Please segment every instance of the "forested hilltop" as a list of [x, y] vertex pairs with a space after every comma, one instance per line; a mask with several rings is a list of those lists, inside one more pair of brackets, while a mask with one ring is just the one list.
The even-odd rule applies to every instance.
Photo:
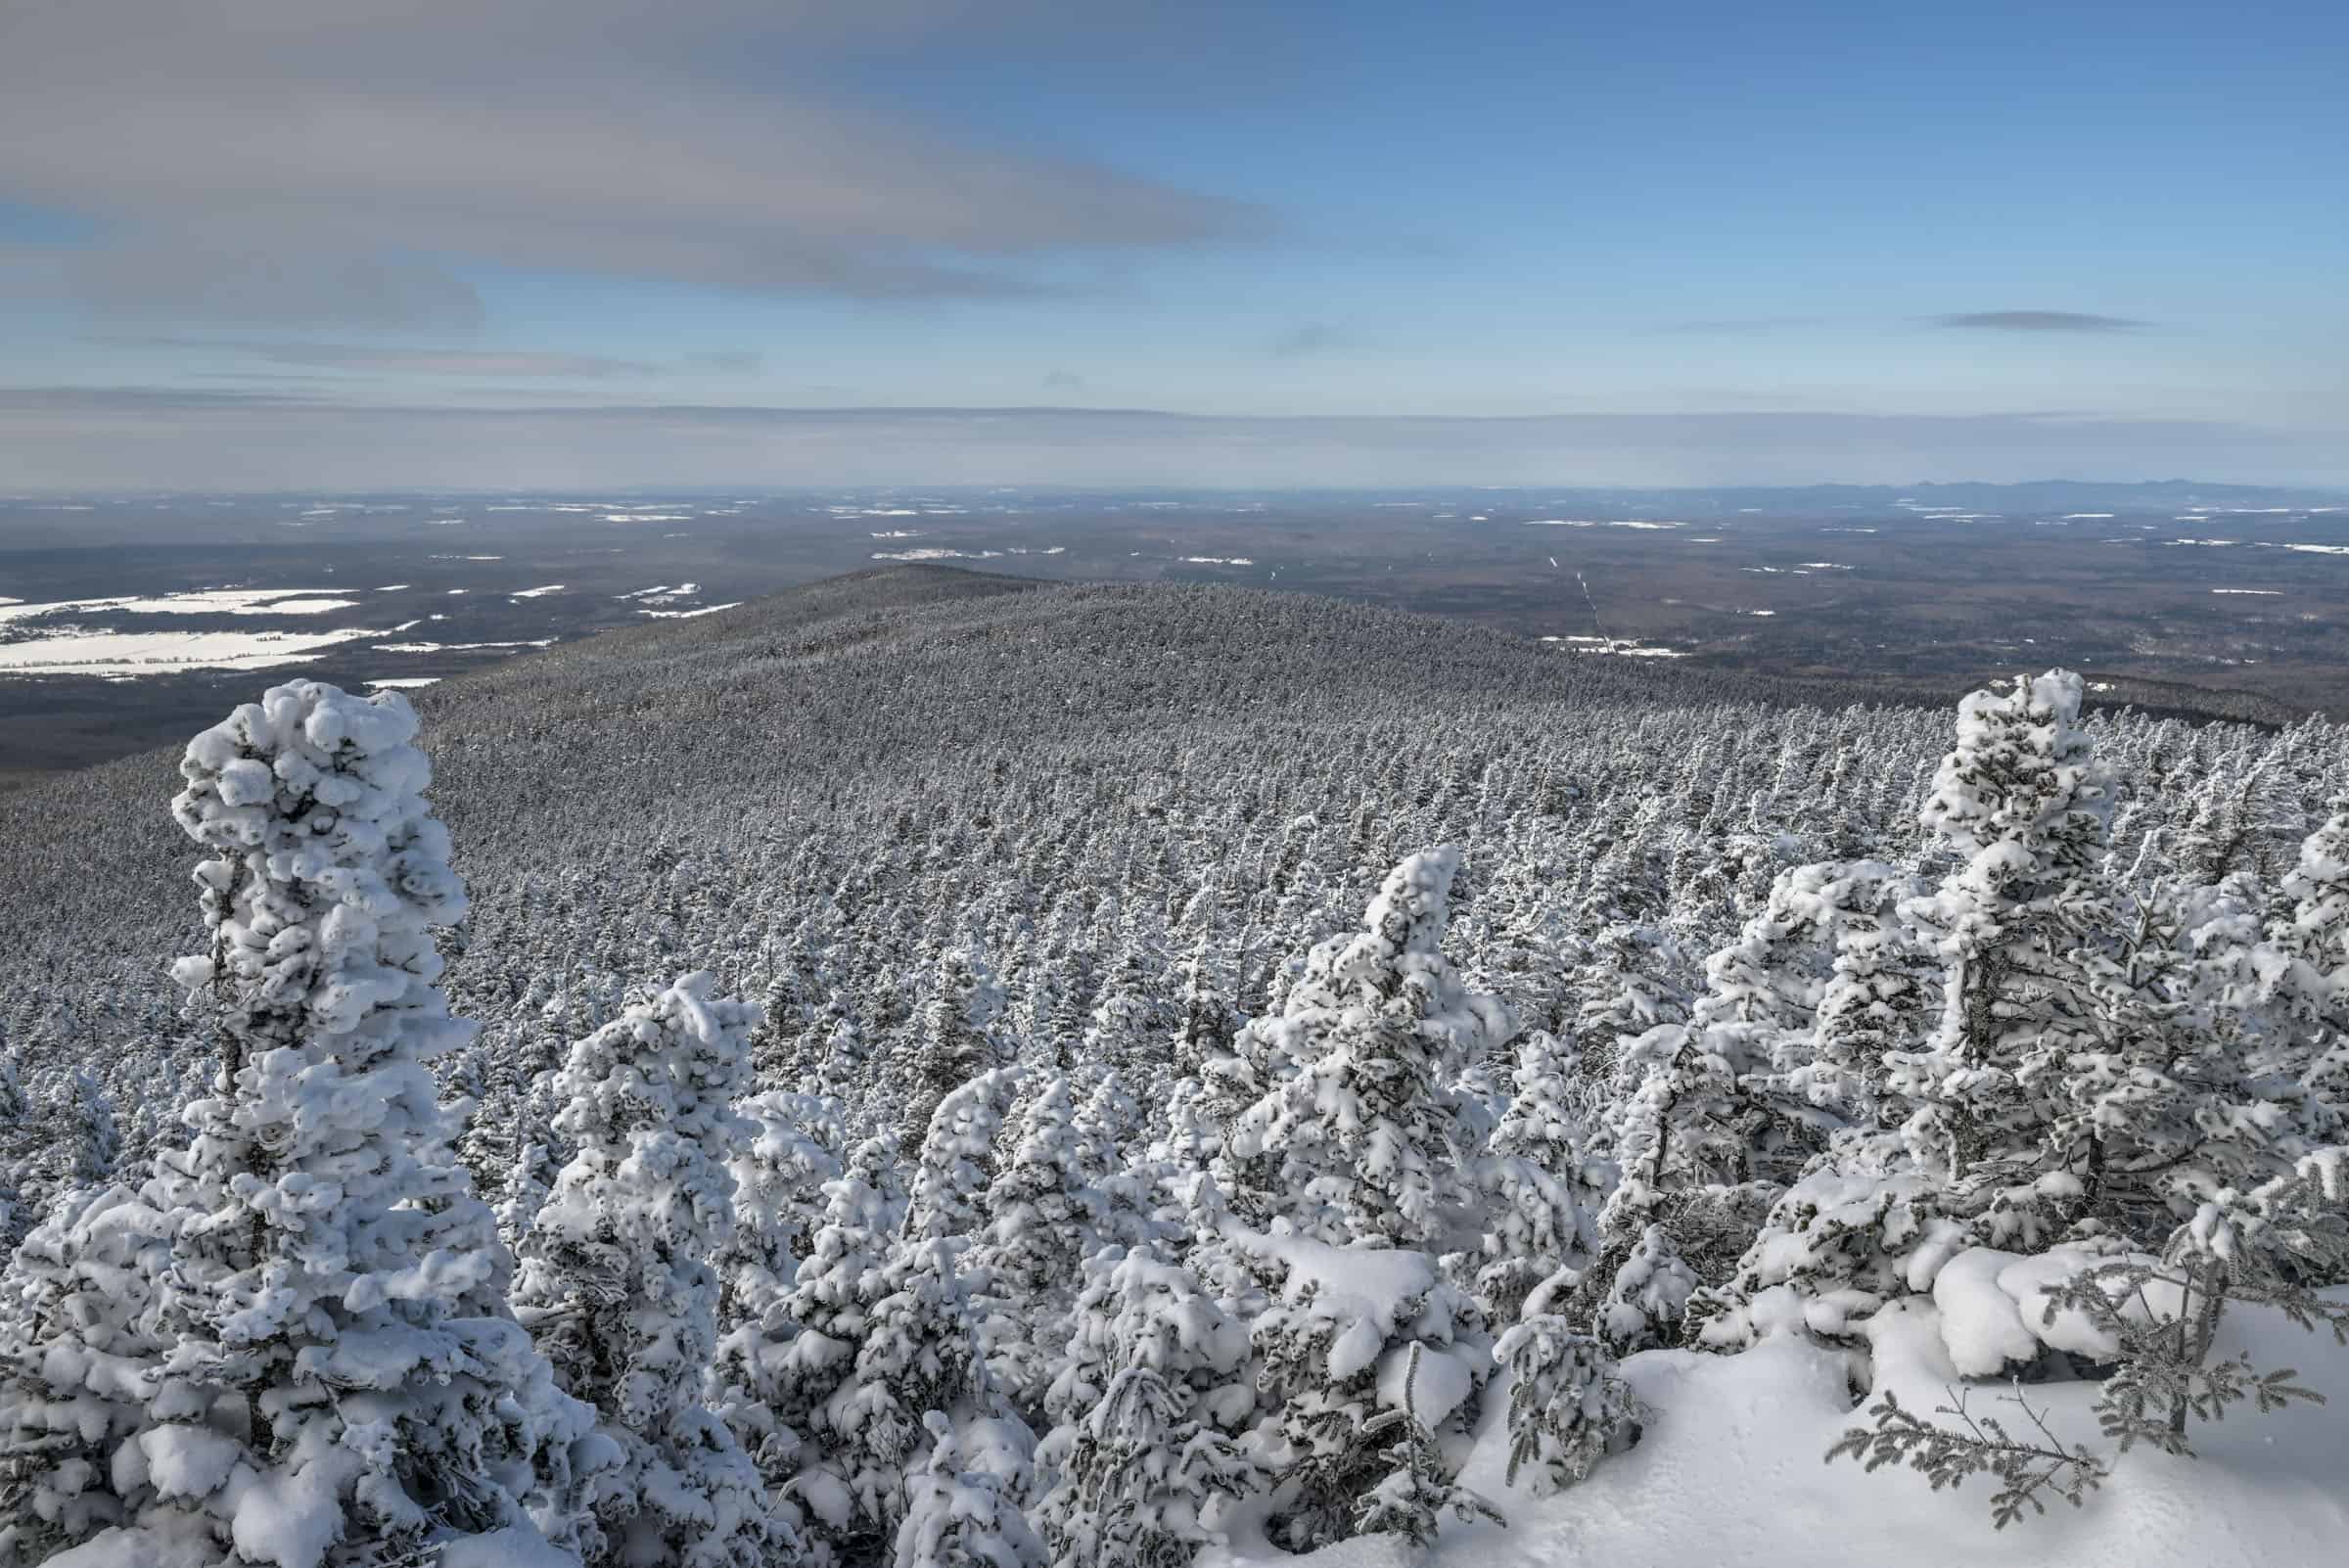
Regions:
[[1772, 1536], [1816, 1561], [2111, 1561], [2316, 1560], [2344, 1527], [2349, 1362], [2332, 1347], [2349, 1313], [2349, 746], [2322, 719], [2277, 730], [2085, 713], [2076, 677], [2026, 676], [1946, 710], [1819, 707], [1815, 696], [1338, 602], [1220, 588], [1065, 588], [911, 568], [555, 649], [406, 701], [289, 682], [190, 745], [0, 798], [0, 1561], [98, 1564], [1171, 1565], [1274, 1559], [1700, 1562]]

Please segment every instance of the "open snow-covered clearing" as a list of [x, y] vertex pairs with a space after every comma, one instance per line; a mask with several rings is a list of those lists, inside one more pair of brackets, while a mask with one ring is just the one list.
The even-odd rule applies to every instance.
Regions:
[[739, 607], [745, 601], [734, 601], [688, 610], [668, 610], [639, 608], [637, 614], [656, 619], [692, 619]]
[[222, 615], [243, 616], [322, 614], [355, 607], [358, 601], [335, 596], [339, 590], [320, 588], [284, 588], [276, 589], [206, 589], [173, 594], [102, 598], [34, 603], [0, 598], [0, 623], [101, 611], [148, 615]]
[[1679, 659], [1688, 657], [1684, 652], [1662, 646], [1643, 645], [1629, 641], [1589, 635], [1546, 635], [1540, 638], [1541, 642], [1566, 645], [1569, 651], [1634, 658]]
[[519, 641], [488, 641], [448, 644], [433, 642], [411, 642], [375, 644], [372, 648], [374, 652], [404, 654], [421, 654], [509, 648], [539, 648], [553, 645], [555, 638]]
[[0, 674], [65, 673], [117, 677], [169, 673], [196, 669], [255, 669], [305, 662], [340, 644], [381, 633], [364, 627], [308, 632], [281, 631], [166, 632], [72, 631], [0, 644]]

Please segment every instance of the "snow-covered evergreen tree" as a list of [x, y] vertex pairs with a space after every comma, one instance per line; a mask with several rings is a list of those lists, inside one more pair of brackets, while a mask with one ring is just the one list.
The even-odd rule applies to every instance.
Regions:
[[924, 1238], [964, 1237], [979, 1231], [987, 1222], [985, 1203], [1001, 1124], [1020, 1080], [1014, 1069], [998, 1069], [968, 1080], [944, 1097], [931, 1117], [921, 1143], [905, 1217], [906, 1234]]
[[1083, 1261], [1099, 1238], [1103, 1201], [1083, 1171], [1084, 1151], [1066, 1079], [1048, 1074], [1029, 1096], [1007, 1156], [983, 1197], [987, 1225], [969, 1263], [980, 1283], [981, 1337], [990, 1373], [1007, 1398], [1024, 1412], [1036, 1412], [1053, 1372], [1053, 1358], [1069, 1336], [1069, 1317]]
[[2053, 1104], [2070, 1055], [2096, 1045], [2093, 963], [2084, 946], [2118, 925], [2104, 860], [2115, 783], [2078, 723], [2082, 689], [2077, 675], [2055, 671], [2018, 680], [2010, 692], [1977, 692], [1960, 703], [1956, 746], [1944, 761], [1919, 820], [1961, 864], [1916, 911], [1935, 936], [1944, 968], [1942, 1020], [1922, 1050], [1902, 1057], [1893, 1085], [1916, 1106], [1905, 1132], [1919, 1162], [1938, 1166], [1966, 1207], [1980, 1213], [1999, 1202], [2005, 1237], [2024, 1241], [2069, 1222], [2092, 1151], [2084, 1140], [2055, 1137]]
[[1601, 1342], [1556, 1314], [1528, 1316], [1508, 1329], [1494, 1346], [1495, 1358], [1509, 1375], [1509, 1480], [1513, 1486], [1524, 1471], [1532, 1494], [1544, 1497], [1584, 1478], [1614, 1442], [1632, 1434], [1639, 1411]]
[[1259, 1485], [1260, 1464], [1237, 1431], [1256, 1415], [1254, 1393], [1240, 1379], [1250, 1351], [1245, 1328], [1191, 1273], [1155, 1246], [1104, 1250], [1088, 1262], [1070, 1339], [1047, 1401], [1058, 1422], [1038, 1451], [1038, 1466], [1050, 1482], [1036, 1514], [1056, 1567], [1154, 1568], [1223, 1541], [1221, 1525], [1232, 1504]]
[[968, 1081], [1003, 1065], [994, 1028], [1002, 1007], [1002, 992], [981, 955], [965, 947], [953, 947], [943, 955], [934, 978], [930, 996], [921, 1011], [913, 1058], [902, 1077], [907, 1098], [900, 1127], [907, 1142], [922, 1138], [944, 1099]]
[[1495, 1131], [1480, 1169], [1489, 1208], [1477, 1286], [1479, 1300], [1492, 1322], [1510, 1322], [1535, 1288], [1566, 1267], [1587, 1267], [1596, 1246], [1596, 1219], [1614, 1179], [1608, 1164], [1586, 1152], [1589, 1130], [1571, 1054], [1549, 1035], [1538, 1032], [1518, 1040], [1515, 1091]]
[[[210, 855], [196, 870], [210, 952], [177, 961], [174, 978], [214, 997], [222, 1058], [211, 1095], [189, 1106], [190, 1145], [161, 1151], [138, 1195], [118, 1188], [59, 1218], [41, 1271], [65, 1299], [13, 1349], [5, 1468], [34, 1492], [33, 1511], [66, 1534], [115, 1519], [193, 1562], [205, 1550], [297, 1568], [431, 1553], [461, 1538], [568, 1533], [571, 1450], [586, 1424], [503, 1302], [510, 1258], [451, 1150], [456, 1126], [438, 1103], [430, 1063], [472, 1034], [449, 1013], [432, 934], [467, 912], [445, 832], [421, 795], [431, 778], [410, 707], [395, 693], [360, 700], [314, 681], [275, 687], [189, 744], [173, 816]], [[76, 1463], [69, 1506], [49, 1506]]]
[[[1268, 1458], [1268, 1509], [1273, 1537], [1294, 1550], [1309, 1549], [1357, 1533], [1399, 1468], [1415, 1475], [1410, 1497], [1436, 1481], [1423, 1453], [1406, 1452], [1426, 1440], [1458, 1436], [1493, 1366], [1490, 1345], [1471, 1299], [1446, 1279], [1434, 1257], [1371, 1240], [1341, 1248], [1276, 1229], [1267, 1235], [1233, 1229], [1225, 1238], [1259, 1282], [1267, 1304], [1250, 1320], [1261, 1418], [1256, 1433]], [[1381, 1414], [1408, 1413], [1408, 1422], [1379, 1421]]]
[[1829, 862], [1801, 869], [1790, 880], [1790, 887], [1810, 901], [1809, 918], [1833, 941], [1832, 972], [1819, 997], [1804, 1060], [1792, 1064], [1778, 1079], [1779, 1091], [1796, 1103], [1816, 1108], [1849, 1127], [1872, 1128], [1897, 1107], [1887, 1093], [1888, 1056], [1913, 1046], [1921, 1037], [1928, 998], [1923, 965], [1895, 910], [1900, 899], [1912, 893], [1912, 879], [1883, 861]]
[[823, 1185], [825, 1205], [791, 1290], [769, 1302], [760, 1317], [741, 1324], [719, 1348], [715, 1377], [729, 1423], [748, 1446], [771, 1489], [786, 1494], [806, 1513], [806, 1531], [839, 1561], [853, 1561], [885, 1540], [893, 1504], [883, 1484], [855, 1492], [850, 1443], [864, 1421], [855, 1364], [874, 1309], [890, 1289], [884, 1270], [904, 1206], [897, 1181], [898, 1149], [893, 1136], [868, 1139], [852, 1151], [841, 1175]]
[[808, 1248], [808, 1231], [821, 1210], [823, 1185], [839, 1176], [846, 1133], [836, 1102], [788, 1090], [769, 1090], [736, 1102], [735, 1113], [756, 1131], [734, 1142], [724, 1161], [734, 1183], [734, 1222], [731, 1236], [712, 1260], [720, 1276], [720, 1331], [762, 1312], [771, 1298], [789, 1288]]
[[1441, 1240], [1456, 1222], [1473, 1144], [1450, 1086], [1462, 1069], [1510, 1036], [1511, 1025], [1497, 999], [1467, 992], [1441, 947], [1460, 853], [1448, 848], [1414, 853], [1390, 874], [1366, 912], [1361, 932], [1316, 945], [1278, 1016], [1249, 1026], [1297, 1070], [1240, 1116], [1225, 1140], [1236, 1157], [1273, 1160], [1283, 1198], [1270, 1204], [1306, 1234], [1419, 1247]]
[[930, 1450], [920, 1469], [908, 1478], [905, 1515], [897, 1532], [891, 1568], [1045, 1568], [1046, 1550], [1020, 1508], [1003, 1475], [966, 1462], [965, 1443], [943, 1413], [931, 1409], [923, 1414]]
[[729, 1144], [754, 1131], [730, 1104], [749, 1080], [748, 1039], [760, 1019], [757, 1007], [715, 995], [715, 976], [698, 971], [636, 1004], [576, 1045], [559, 1081], [567, 1102], [557, 1126], [576, 1149], [531, 1225], [514, 1294], [515, 1307], [572, 1395], [594, 1406], [622, 1461], [601, 1475], [583, 1544], [589, 1563], [677, 1562], [703, 1568], [748, 1568], [795, 1545], [786, 1525], [770, 1519], [760, 1475], [726, 1425], [701, 1402], [717, 1337], [718, 1279], [711, 1261], [733, 1239], [735, 1188], [723, 1157]]
[[[2280, 881], [2280, 894], [2290, 902], [2272, 920], [2268, 941], [2258, 958], [2265, 987], [2301, 1024], [2324, 1032], [2316, 1053], [2320, 1058], [2336, 1048], [2349, 1058], [2349, 798], [2336, 803], [2328, 819], [2303, 842], [2296, 862]], [[2349, 1093], [2349, 1059], [2343, 1059], [2334, 1073], [2338, 1092]]]

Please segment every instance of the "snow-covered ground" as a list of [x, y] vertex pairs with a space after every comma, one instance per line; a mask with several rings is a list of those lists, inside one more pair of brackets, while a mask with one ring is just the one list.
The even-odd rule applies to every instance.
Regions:
[[[1490, 1391], [1478, 1443], [1459, 1479], [1500, 1507], [1509, 1525], [1448, 1523], [1432, 1556], [1444, 1568], [2309, 1568], [2341, 1562], [2349, 1548], [2349, 1353], [2260, 1309], [2231, 1312], [2220, 1345], [2247, 1350], [2256, 1365], [2297, 1367], [2300, 1381], [2330, 1400], [2265, 1415], [2237, 1411], [2189, 1434], [2199, 1458], [2170, 1458], [2139, 1449], [2114, 1460], [2112, 1477], [2077, 1510], [2051, 1499], [2050, 1513], [1994, 1530], [1986, 1499], [1994, 1483], [1979, 1478], [1938, 1495], [1916, 1473], [1821, 1458], [1844, 1430], [1863, 1421], [1848, 1387], [1847, 1358], [1796, 1339], [1776, 1338], [1736, 1356], [1653, 1351], [1627, 1359], [1622, 1370], [1651, 1414], [1638, 1446], [1604, 1460], [1582, 1484], [1540, 1501], [1506, 1485], [1505, 1390]], [[1878, 1364], [1905, 1406], [1924, 1413], [1943, 1404], [1955, 1370], [1932, 1336], [1929, 1310], [1910, 1321], [1911, 1334], [1879, 1334]], [[1398, 1568], [1425, 1560], [1397, 1537], [1351, 1540], [1300, 1558], [1262, 1544], [1202, 1555], [1200, 1568]], [[2096, 1383], [2039, 1384], [2023, 1391], [2063, 1440], [2111, 1455], [2091, 1412]], [[1975, 1412], [2016, 1416], [1977, 1387], [1970, 1402]]]
[[668, 610], [641, 608], [636, 613], [650, 618], [661, 619], [693, 619], [739, 607], [745, 601], [732, 601], [689, 610]]
[[258, 669], [304, 662], [339, 644], [382, 633], [370, 628], [345, 628], [310, 632], [275, 631], [229, 632], [180, 631], [143, 632], [63, 630], [58, 634], [0, 644], [0, 674], [69, 674], [121, 677], [169, 673], [191, 669]]
[[263, 590], [212, 589], [161, 595], [104, 598], [36, 603], [0, 599], [0, 622], [33, 621], [95, 612], [162, 615], [310, 615], [354, 608], [358, 601], [337, 596], [334, 589], [285, 589]]

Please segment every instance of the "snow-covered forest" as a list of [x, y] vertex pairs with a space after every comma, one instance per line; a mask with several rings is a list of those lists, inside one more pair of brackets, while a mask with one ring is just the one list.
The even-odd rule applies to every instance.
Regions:
[[2083, 683], [2059, 670], [2003, 682], [1950, 711], [1815, 707], [1761, 683], [1568, 655], [1430, 618], [1226, 589], [1064, 589], [906, 571], [554, 651], [408, 701], [289, 681], [192, 740], [177, 772], [142, 758], [0, 800], [0, 1562], [102, 1565], [1158, 1568], [1249, 1562], [1719, 1562], [1731, 1541], [1760, 1561], [2316, 1561], [2349, 1524], [2349, 744], [2322, 719], [2276, 731], [2083, 710]]

